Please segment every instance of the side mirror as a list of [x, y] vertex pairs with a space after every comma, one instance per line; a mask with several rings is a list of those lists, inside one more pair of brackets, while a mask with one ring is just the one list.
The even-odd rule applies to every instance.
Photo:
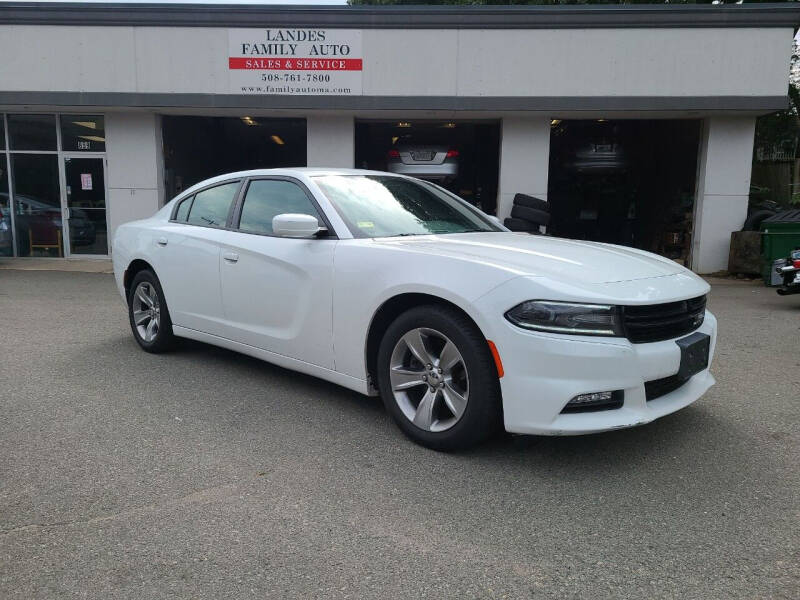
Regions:
[[278, 236], [292, 238], [310, 238], [315, 236], [321, 229], [318, 221], [316, 217], [305, 214], [298, 214], [286, 213], [275, 216], [272, 221], [273, 233]]

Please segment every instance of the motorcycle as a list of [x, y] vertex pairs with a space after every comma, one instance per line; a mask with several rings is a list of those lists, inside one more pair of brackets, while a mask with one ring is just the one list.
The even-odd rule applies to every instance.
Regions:
[[796, 248], [790, 252], [789, 258], [785, 260], [783, 266], [776, 266], [776, 272], [782, 276], [783, 280], [783, 285], [776, 291], [780, 295], [800, 294], [800, 248]]

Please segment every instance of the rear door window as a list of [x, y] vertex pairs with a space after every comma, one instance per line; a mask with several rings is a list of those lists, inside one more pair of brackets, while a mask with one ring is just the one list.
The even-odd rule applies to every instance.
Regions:
[[189, 224], [213, 227], [225, 227], [229, 212], [239, 186], [239, 181], [220, 185], [198, 192], [195, 196], [189, 211], [187, 222]]

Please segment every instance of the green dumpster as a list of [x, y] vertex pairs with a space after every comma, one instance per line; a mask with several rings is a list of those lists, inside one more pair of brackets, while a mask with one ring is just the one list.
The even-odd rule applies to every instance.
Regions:
[[800, 247], [800, 209], [793, 209], [780, 212], [762, 222], [760, 227], [762, 234], [762, 274], [766, 285], [779, 285], [781, 281], [779, 276], [774, 273], [773, 265], [776, 260], [787, 258], [791, 250]]

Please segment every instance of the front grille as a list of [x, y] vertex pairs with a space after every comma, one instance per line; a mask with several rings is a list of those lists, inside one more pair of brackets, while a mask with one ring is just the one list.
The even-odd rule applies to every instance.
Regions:
[[688, 379], [681, 377], [677, 374], [660, 379], [645, 382], [645, 392], [647, 401], [653, 400], [668, 394], [678, 389], [688, 382]]
[[706, 295], [697, 298], [676, 302], [639, 306], [626, 306], [622, 307], [623, 322], [627, 338], [634, 343], [643, 343], [661, 341], [676, 338], [694, 331], [702, 325], [704, 318], [706, 303]]

